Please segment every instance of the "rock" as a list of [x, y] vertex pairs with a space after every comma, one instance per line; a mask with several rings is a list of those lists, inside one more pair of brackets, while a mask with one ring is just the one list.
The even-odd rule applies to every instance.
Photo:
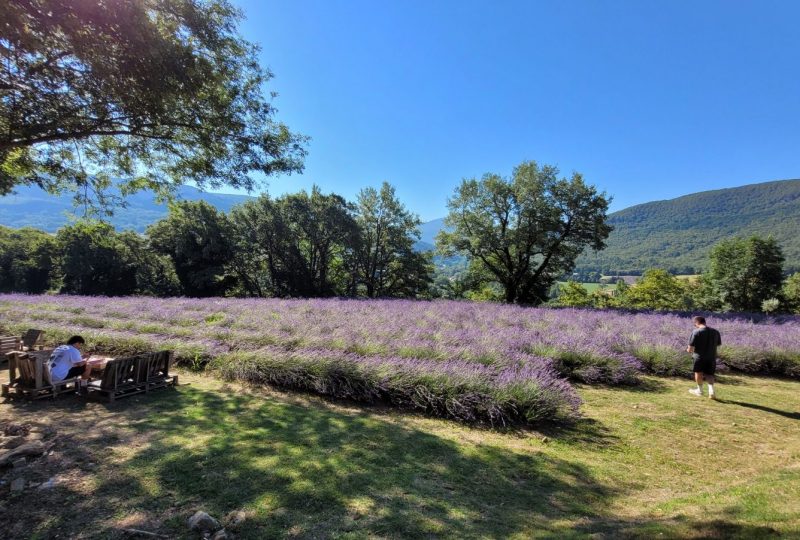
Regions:
[[14, 436], [10, 437], [4, 437], [4, 439], [1, 446], [8, 449], [12, 449], [18, 447], [26, 442], [26, 438], [23, 436]]
[[6, 465], [13, 462], [16, 459], [22, 456], [38, 456], [44, 453], [46, 449], [44, 444], [40, 441], [32, 441], [21, 445], [4, 453], [0, 454], [0, 466]]
[[3, 429], [3, 434], [6, 436], [15, 436], [19, 435], [26, 436], [30, 431], [30, 426], [21, 424], [8, 423]]
[[236, 528], [240, 526], [247, 518], [247, 514], [243, 511], [239, 510], [240, 511], [234, 511], [228, 514], [226, 518], [227, 525], [232, 528]]
[[215, 531], [221, 528], [221, 526], [219, 522], [207, 513], [198, 510], [194, 515], [189, 518], [188, 523], [189, 528], [201, 532]]
[[212, 536], [212, 540], [227, 540], [229, 539], [229, 535], [227, 533], [224, 528], [218, 531]]
[[52, 478], [38, 486], [38, 490], [46, 490], [51, 489], [56, 486], [55, 485], [56, 483], [54, 478]]
[[21, 457], [17, 459], [15, 459], [12, 463], [13, 467], [17, 469], [25, 468], [27, 466], [27, 462], [25, 457]]
[[25, 486], [25, 482], [26, 483], [24, 478], [18, 478], [14, 480], [13, 480], [11, 484], [11, 491], [14, 492], [19, 492], [23, 490]]

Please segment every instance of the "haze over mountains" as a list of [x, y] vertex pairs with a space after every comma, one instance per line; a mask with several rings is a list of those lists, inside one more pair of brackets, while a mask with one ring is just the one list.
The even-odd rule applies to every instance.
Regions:
[[[695, 273], [706, 268], [708, 252], [713, 245], [726, 238], [755, 234], [774, 237], [784, 250], [787, 270], [800, 270], [800, 180], [784, 180], [691, 194], [674, 199], [640, 204], [611, 214], [609, 220], [615, 229], [609, 238], [607, 248], [599, 253], [586, 253], [578, 259], [576, 271], [596, 270], [606, 274], [638, 273], [650, 267], [666, 268], [676, 273]], [[54, 197], [37, 188], [19, 187], [16, 194], [0, 198], [0, 225], [15, 227], [30, 226], [52, 232], [68, 222], [74, 210], [70, 195]], [[168, 207], [155, 203], [150, 193], [140, 193], [129, 197], [127, 208], [119, 209], [111, 221], [118, 229], [131, 229], [141, 232], [150, 224], [165, 216]], [[203, 192], [193, 187], [182, 186], [177, 195], [185, 200], [204, 200], [226, 212], [250, 197], [246, 196]], [[418, 249], [432, 249], [436, 235], [444, 224], [441, 218], [423, 224]]]

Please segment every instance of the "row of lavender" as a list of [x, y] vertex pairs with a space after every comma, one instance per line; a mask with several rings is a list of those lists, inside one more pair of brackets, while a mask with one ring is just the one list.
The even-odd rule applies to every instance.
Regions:
[[[85, 333], [99, 349], [116, 354], [162, 347], [174, 348], [180, 358], [194, 362], [213, 360], [213, 366], [228, 376], [365, 401], [381, 401], [455, 418], [501, 422], [570, 416], [576, 412], [580, 400], [565, 378], [589, 383], [634, 384], [642, 370], [660, 374], [688, 374], [692, 365], [684, 349], [691, 326], [689, 318], [675, 315], [633, 314], [605, 311], [534, 309], [502, 305], [453, 302], [221, 299], [94, 298], [62, 296], [0, 295], [0, 324], [9, 331], [38, 326], [55, 338], [71, 333]], [[741, 317], [709, 321], [723, 333], [722, 361], [739, 370], [800, 377], [800, 322], [796, 320], [752, 322]]]

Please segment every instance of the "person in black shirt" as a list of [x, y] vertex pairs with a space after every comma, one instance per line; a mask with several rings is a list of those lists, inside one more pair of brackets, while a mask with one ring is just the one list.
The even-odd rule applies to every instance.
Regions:
[[690, 338], [687, 352], [691, 353], [694, 361], [693, 370], [696, 384], [696, 388], [688, 390], [694, 395], [703, 396], [702, 385], [704, 379], [708, 385], [708, 394], [710, 399], [716, 399], [714, 390], [717, 347], [721, 345], [721, 335], [716, 329], [706, 326], [705, 318], [701, 316], [694, 316], [693, 323], [695, 328]]

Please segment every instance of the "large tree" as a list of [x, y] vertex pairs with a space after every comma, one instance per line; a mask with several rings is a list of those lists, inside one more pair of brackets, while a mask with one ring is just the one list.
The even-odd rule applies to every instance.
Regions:
[[34, 294], [39, 294], [48, 290], [51, 286], [52, 270], [57, 251], [55, 242], [52, 236], [42, 231], [27, 227], [19, 229], [13, 229], [0, 226], [0, 292], [24, 292]]
[[37, 184], [53, 191], [70, 189], [96, 204], [116, 177], [129, 179], [120, 185], [122, 195], [146, 187], [167, 196], [174, 186], [189, 181], [208, 187], [224, 185], [252, 189], [263, 175], [301, 170], [305, 139], [273, 119], [275, 110], [264, 85], [273, 75], [258, 64], [258, 48], [236, 34], [241, 13], [225, 0], [5, 0], [0, 9], [0, 195], [8, 192], [17, 184]]
[[147, 232], [151, 248], [156, 252], [171, 258], [178, 278], [184, 293], [193, 297], [223, 296], [233, 284], [233, 278], [227, 272], [227, 266], [232, 258], [233, 250], [231, 227], [226, 215], [204, 201], [185, 201], [171, 205], [169, 216], [148, 227]]
[[710, 269], [705, 277], [713, 288], [724, 309], [735, 311], [756, 312], [761, 311], [762, 303], [766, 300], [780, 296], [783, 277], [783, 267], [784, 257], [781, 249], [773, 237], [765, 239], [755, 236], [748, 238], [734, 238], [720, 242], [710, 252]]
[[364, 295], [370, 298], [385, 297], [413, 297], [427, 294], [432, 282], [432, 266], [429, 255], [414, 250], [414, 244], [420, 237], [419, 227], [421, 222], [417, 216], [406, 209], [396, 196], [394, 187], [384, 181], [380, 190], [370, 187], [359, 191], [356, 207], [356, 220], [360, 233], [359, 243], [351, 258], [346, 261], [352, 272], [351, 294]]
[[446, 254], [465, 253], [472, 263], [491, 276], [504, 288], [504, 300], [510, 303], [537, 304], [547, 299], [547, 292], [558, 276], [572, 271], [575, 259], [585, 248], [602, 249], [612, 228], [606, 222], [609, 199], [584, 181], [582, 175], [574, 172], [570, 179], [558, 178], [557, 167], [540, 165], [529, 160], [515, 168], [510, 179], [494, 174], [486, 174], [480, 179], [464, 179], [448, 203], [449, 213], [445, 221], [446, 227], [437, 238], [437, 246]]
[[265, 195], [234, 208], [230, 216], [234, 233], [235, 248], [230, 267], [239, 279], [242, 292], [249, 295], [264, 296], [268, 295], [310, 297], [331, 296], [343, 292], [347, 277], [342, 274], [341, 261], [345, 254], [351, 252], [359, 232], [351, 213], [351, 206], [338, 194], [323, 194], [315, 185], [310, 194], [304, 191], [274, 200]]

